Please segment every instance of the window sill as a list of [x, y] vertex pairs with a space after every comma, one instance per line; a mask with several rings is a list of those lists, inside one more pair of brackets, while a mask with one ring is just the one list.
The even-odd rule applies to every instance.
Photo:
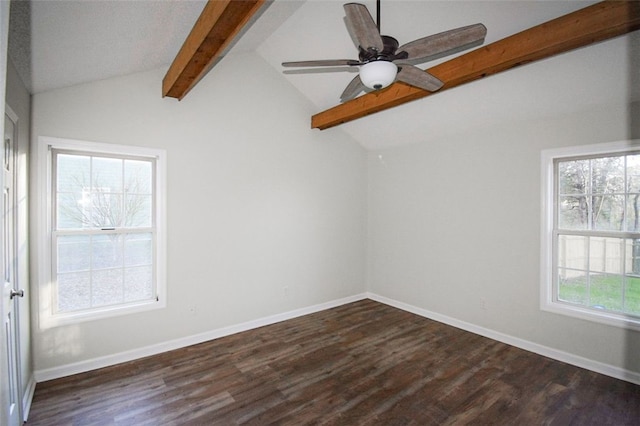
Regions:
[[599, 312], [594, 310], [573, 305], [557, 302], [542, 302], [541, 309], [545, 311], [598, 323], [625, 329], [640, 331], [640, 319], [624, 315], [606, 311]]
[[40, 324], [40, 328], [44, 329], [75, 324], [90, 321], [116, 317], [149, 311], [158, 309], [162, 309], [166, 307], [166, 302], [162, 301], [150, 300], [127, 305], [109, 306], [99, 309], [93, 309], [90, 311], [69, 313], [41, 316]]

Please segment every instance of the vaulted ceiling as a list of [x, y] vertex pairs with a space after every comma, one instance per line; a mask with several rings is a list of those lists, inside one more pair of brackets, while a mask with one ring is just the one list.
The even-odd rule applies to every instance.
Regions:
[[[637, 32], [547, 59], [342, 125], [338, 131], [345, 131], [367, 148], [380, 148], [443, 137], [465, 130], [493, 125], [508, 120], [528, 120], [578, 112], [599, 106], [640, 100], [640, 36]], [[205, 1], [23, 1], [12, 4], [10, 55], [33, 93], [169, 65], [204, 7]], [[338, 104], [341, 92], [355, 74], [351, 72], [337, 71], [310, 73], [295, 70], [285, 73], [280, 64], [284, 61], [315, 59], [356, 58], [357, 52], [344, 26], [342, 0], [276, 0], [265, 9], [257, 20], [228, 51], [228, 55], [253, 51], [260, 55], [307, 98], [319, 112]], [[595, 3], [583, 1], [424, 1], [382, 0], [381, 17], [382, 33], [392, 35], [402, 43], [450, 29], [480, 22], [488, 28], [486, 44]], [[375, 1], [366, 0], [365, 4], [375, 17]], [[427, 68], [451, 57], [420, 65]], [[204, 78], [216, 78], [215, 72]]]

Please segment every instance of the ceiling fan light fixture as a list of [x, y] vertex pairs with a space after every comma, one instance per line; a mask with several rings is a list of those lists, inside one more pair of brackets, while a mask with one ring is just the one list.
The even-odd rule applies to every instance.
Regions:
[[393, 62], [380, 60], [367, 63], [360, 67], [359, 75], [363, 85], [371, 89], [379, 90], [388, 86], [394, 82], [398, 69], [398, 68]]

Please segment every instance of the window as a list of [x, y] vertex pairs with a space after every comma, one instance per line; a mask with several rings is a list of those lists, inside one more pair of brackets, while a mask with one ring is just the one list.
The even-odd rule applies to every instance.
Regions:
[[640, 329], [640, 146], [625, 142], [543, 151], [543, 212], [541, 305], [543, 309], [618, 326]]
[[39, 156], [41, 189], [46, 194], [47, 206], [41, 220], [43, 232], [41, 252], [45, 261], [41, 270], [40, 307], [41, 325], [55, 325], [158, 308], [165, 306], [164, 293], [164, 157], [164, 151], [143, 148], [46, 138], [40, 138]]

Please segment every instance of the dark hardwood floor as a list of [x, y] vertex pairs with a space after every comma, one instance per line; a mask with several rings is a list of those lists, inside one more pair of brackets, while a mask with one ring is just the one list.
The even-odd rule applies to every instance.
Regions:
[[636, 425], [640, 424], [640, 386], [635, 385], [562, 363], [369, 300], [365, 300], [314, 314], [193, 346], [99, 370], [38, 384], [27, 425], [196, 425], [271, 424], [292, 425], [315, 424], [338, 425], [489, 425]]

